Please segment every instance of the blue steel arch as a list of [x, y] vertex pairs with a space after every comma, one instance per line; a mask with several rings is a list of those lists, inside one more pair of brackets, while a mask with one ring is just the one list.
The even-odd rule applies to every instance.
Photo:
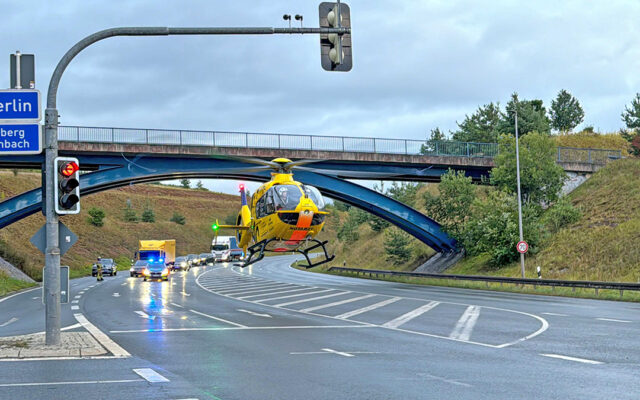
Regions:
[[[131, 184], [173, 179], [192, 178], [239, 179], [258, 181], [267, 181], [270, 177], [270, 171], [257, 169], [255, 164], [234, 160], [215, 158], [194, 158], [188, 159], [163, 156], [113, 156], [86, 155], [78, 157], [81, 165], [86, 166], [93, 165], [98, 170], [81, 175], [81, 194], [86, 195]], [[363, 209], [399, 227], [439, 252], [456, 251], [456, 242], [443, 231], [438, 223], [410, 207], [370, 189], [336, 177], [315, 172], [311, 169], [295, 170], [295, 180], [317, 187], [323, 194]], [[42, 210], [41, 188], [37, 188], [14, 197], [0, 203], [0, 228]]]

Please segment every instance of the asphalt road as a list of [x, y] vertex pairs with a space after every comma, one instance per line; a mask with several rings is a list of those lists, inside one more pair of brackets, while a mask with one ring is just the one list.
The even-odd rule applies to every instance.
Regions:
[[[324, 275], [288, 268], [293, 256], [271, 257], [243, 270], [226, 263], [173, 274], [169, 282], [147, 282], [122, 274], [99, 283], [90, 277], [72, 281], [71, 297], [76, 303], [63, 305], [63, 328], [79, 331], [78, 316], [84, 317], [125, 352], [95, 359], [77, 359], [0, 361], [0, 399], [306, 399], [601, 399], [637, 399], [640, 392], [640, 308], [637, 304], [430, 287]], [[44, 331], [44, 313], [39, 288], [0, 300], [0, 337]]]

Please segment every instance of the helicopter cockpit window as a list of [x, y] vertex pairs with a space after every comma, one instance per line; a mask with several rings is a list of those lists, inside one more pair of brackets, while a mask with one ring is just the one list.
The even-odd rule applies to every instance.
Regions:
[[324, 209], [325, 205], [323, 198], [318, 189], [312, 186], [307, 185], [303, 185], [302, 187], [305, 192], [305, 193], [315, 204], [318, 208], [319, 211], [322, 211]]
[[271, 188], [270, 191], [273, 195], [273, 199], [276, 211], [281, 210], [294, 210], [298, 205], [302, 196], [301, 190], [295, 185], [278, 185]]

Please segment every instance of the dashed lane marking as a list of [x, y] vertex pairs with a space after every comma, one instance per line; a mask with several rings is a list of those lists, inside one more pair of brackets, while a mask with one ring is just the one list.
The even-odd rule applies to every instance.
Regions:
[[177, 307], [181, 308], [185, 308], [183, 306], [172, 302], [170, 304]]
[[592, 360], [579, 358], [555, 354], [542, 354], [542, 353], [539, 355], [546, 357], [561, 359], [571, 361], [595, 365], [604, 364], [603, 362]]
[[402, 315], [399, 317], [387, 322], [380, 326], [387, 328], [397, 328], [424, 313], [429, 311], [441, 303], [436, 301], [432, 301], [420, 307]]
[[169, 380], [152, 369], [150, 368], [140, 368], [138, 369], [133, 369], [134, 372], [139, 375], [150, 383], [169, 382]]
[[560, 316], [565, 317], [568, 315], [564, 314], [548, 312], [543, 312], [540, 314], [555, 316]]
[[4, 327], [9, 325], [17, 321], [19, 319], [15, 317], [14, 317], [1, 324], [0, 323], [0, 327]]
[[72, 307], [71, 305], [71, 310], [79, 310], [79, 306], [75, 305], [73, 305]]
[[480, 313], [480, 306], [469, 306], [462, 315], [456, 325], [449, 337], [454, 339], [463, 340], [469, 340], [474, 327], [479, 317]]
[[625, 320], [614, 319], [606, 318], [596, 318], [596, 320], [606, 321], [613, 322], [626, 323], [630, 323], [633, 321]]
[[153, 320], [155, 319], [155, 315], [153, 316], [149, 315], [146, 313], [140, 310], [134, 312], [137, 314], [141, 317], [147, 319]]
[[336, 316], [335, 318], [342, 319], [346, 319], [366, 312], [371, 311], [384, 306], [396, 302], [402, 299], [399, 297], [395, 297], [379, 302], [369, 306], [358, 309]]

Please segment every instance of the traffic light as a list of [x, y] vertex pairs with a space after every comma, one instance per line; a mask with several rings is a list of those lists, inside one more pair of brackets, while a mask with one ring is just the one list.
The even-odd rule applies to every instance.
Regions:
[[[335, 34], [320, 34], [321, 56], [321, 63], [324, 70], [331, 71], [350, 71], [352, 67], [352, 52], [351, 33], [341, 35]], [[351, 28], [350, 11], [348, 4], [328, 2], [322, 2], [319, 6], [319, 19], [321, 28]]]
[[79, 164], [77, 158], [63, 157], [58, 157], [54, 159], [55, 171], [54, 187], [55, 209], [56, 213], [60, 215], [65, 214], [78, 214], [80, 211]]

